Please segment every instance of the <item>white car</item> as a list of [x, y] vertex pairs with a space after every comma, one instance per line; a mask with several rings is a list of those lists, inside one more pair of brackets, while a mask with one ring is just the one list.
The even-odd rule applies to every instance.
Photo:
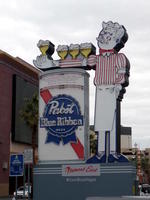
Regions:
[[141, 184], [143, 185], [139, 185], [140, 196], [150, 196], [150, 185], [148, 184]]
[[[28, 197], [28, 186], [25, 186], [25, 190], [24, 191], [24, 186], [20, 186], [17, 190], [17, 197], [22, 198], [23, 198], [25, 194], [25, 197]], [[29, 194], [31, 194], [31, 186], [29, 186]], [[16, 190], [13, 195], [14, 195], [15, 198], [16, 195]]]

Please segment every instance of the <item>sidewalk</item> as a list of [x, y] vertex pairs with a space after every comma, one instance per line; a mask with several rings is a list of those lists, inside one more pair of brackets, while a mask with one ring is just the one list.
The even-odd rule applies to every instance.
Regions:
[[[8, 197], [0, 197], [0, 200], [12, 200], [13, 199], [12, 195], [10, 198], [10, 196]], [[24, 199], [25, 198], [19, 199], [21, 198], [17, 198], [17, 200], [28, 200], [28, 198]], [[32, 198], [30, 196], [30, 200], [32, 200]]]
[[[12, 200], [14, 198], [12, 197], [0, 197], [0, 200]], [[22, 199], [17, 198], [17, 200], [26, 200], [22, 198]], [[28, 200], [28, 198], [25, 199]], [[31, 197], [30, 200], [32, 200]]]

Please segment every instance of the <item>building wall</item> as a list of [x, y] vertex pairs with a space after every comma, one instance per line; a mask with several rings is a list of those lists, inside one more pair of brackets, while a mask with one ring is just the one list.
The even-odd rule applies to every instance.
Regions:
[[0, 196], [5, 196], [9, 195], [9, 166], [10, 150], [14, 152], [13, 148], [15, 147], [11, 145], [11, 149], [10, 147], [11, 135], [12, 111], [12, 80], [13, 74], [16, 74], [29, 81], [33, 83], [38, 85], [38, 71], [34, 69], [31, 68], [34, 68], [30, 65], [24, 62], [18, 58], [15, 58], [0, 50]]
[[[7, 195], [9, 190], [9, 169], [8, 171], [9, 165], [9, 157], [10, 153], [9, 148], [10, 143], [11, 123], [11, 113], [12, 93], [12, 72], [6, 68], [2, 65], [0, 65], [0, 153], [0, 195]], [[5, 167], [6, 169], [3, 168]]]
[[132, 128], [131, 127], [127, 127], [121, 126], [121, 152], [126, 152], [130, 150], [131, 148], [132, 150]]
[[127, 149], [131, 149], [132, 147], [132, 139], [131, 135], [121, 135], [121, 151]]
[[144, 152], [145, 158], [147, 158], [149, 161], [150, 164], [150, 148], [146, 148]]
[[[31, 145], [19, 143], [17, 143], [10, 141], [10, 153], [13, 154], [22, 153], [23, 154], [25, 149], [31, 149], [32, 148]], [[36, 148], [36, 152], [35, 153], [36, 159], [38, 159], [38, 148]]]

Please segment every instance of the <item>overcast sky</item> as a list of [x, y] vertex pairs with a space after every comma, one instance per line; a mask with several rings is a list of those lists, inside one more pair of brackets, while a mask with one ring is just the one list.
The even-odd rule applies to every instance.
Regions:
[[[129, 35], [129, 39], [124, 48], [119, 52], [123, 52], [128, 57], [131, 66], [130, 75], [130, 84], [122, 102], [122, 125], [132, 127], [132, 136], [133, 140], [132, 144], [137, 143], [140, 148], [150, 147], [150, 1], [148, 0], [96, 0], [16, 0], [0, 0], [0, 49], [15, 57], [19, 57], [32, 64], [33, 59], [40, 54], [39, 50], [36, 45], [39, 39], [47, 39], [54, 43], [56, 47], [60, 44], [66, 44], [87, 42], [91, 42], [96, 46], [98, 54], [98, 49], [96, 39], [101, 29], [101, 25], [103, 21], [110, 21], [117, 22], [125, 26]], [[94, 113], [94, 87], [93, 82], [94, 72], [90, 72], [91, 76], [90, 81], [90, 121], [93, 125]], [[55, 53], [53, 58], [58, 59], [57, 54]]]

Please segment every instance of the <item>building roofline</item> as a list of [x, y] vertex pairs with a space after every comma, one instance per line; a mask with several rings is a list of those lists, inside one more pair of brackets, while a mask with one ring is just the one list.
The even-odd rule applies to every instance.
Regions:
[[4, 62], [4, 63], [8, 63], [9, 64], [15, 68], [20, 70], [21, 71], [35, 78], [36, 79], [38, 79], [38, 77], [40, 70], [32, 65], [28, 63], [22, 59], [18, 57], [14, 57], [5, 52], [1, 50], [0, 51], [0, 60]]

